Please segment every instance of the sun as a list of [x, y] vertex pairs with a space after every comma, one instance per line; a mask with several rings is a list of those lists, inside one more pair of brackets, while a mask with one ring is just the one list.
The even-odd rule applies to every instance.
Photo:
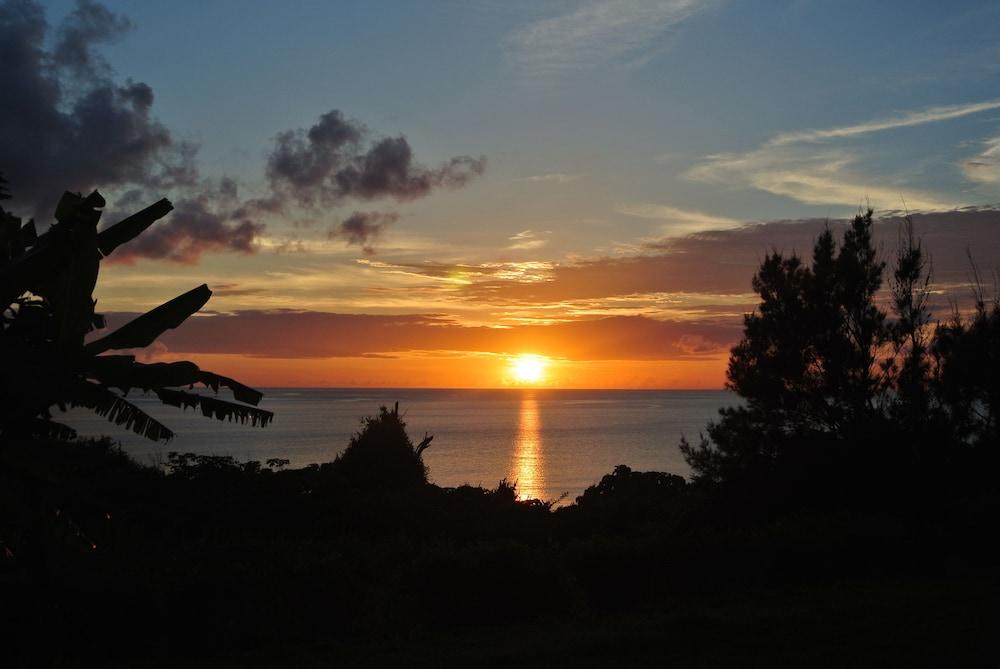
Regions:
[[511, 360], [511, 371], [516, 381], [522, 384], [537, 384], [543, 381], [545, 377], [545, 370], [548, 364], [548, 359], [543, 356], [531, 354], [523, 354]]

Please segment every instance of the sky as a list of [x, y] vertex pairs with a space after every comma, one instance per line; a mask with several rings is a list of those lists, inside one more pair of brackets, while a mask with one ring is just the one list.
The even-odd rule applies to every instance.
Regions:
[[750, 277], [769, 249], [807, 253], [816, 234], [869, 206], [876, 210], [878, 239], [889, 258], [903, 214], [910, 213], [934, 260], [936, 303], [941, 309], [968, 292], [968, 249], [986, 273], [1000, 266], [1000, 8], [996, 2], [859, 2], [683, 0], [396, 2], [48, 2], [1, 0], [0, 7], [0, 167], [14, 196], [9, 210], [45, 224], [61, 191], [100, 189], [109, 202], [103, 220], [112, 222], [165, 196], [176, 211], [104, 261], [96, 298], [113, 326], [205, 281], [215, 293], [202, 313], [139, 354], [145, 360], [187, 359], [262, 386], [507, 386], [520, 384], [510, 361], [523, 353], [545, 357], [544, 385], [567, 387], [721, 388], [729, 349], [739, 338], [742, 315], [755, 307]]

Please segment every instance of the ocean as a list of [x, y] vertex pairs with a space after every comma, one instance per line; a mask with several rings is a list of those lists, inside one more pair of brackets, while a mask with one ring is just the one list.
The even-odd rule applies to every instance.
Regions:
[[232, 456], [241, 460], [288, 459], [294, 468], [333, 460], [359, 428], [362, 417], [376, 413], [379, 406], [398, 402], [414, 444], [430, 433], [435, 439], [423, 455], [432, 481], [440, 486], [456, 486], [465, 483], [494, 487], [503, 478], [517, 482], [519, 496], [553, 500], [565, 494], [569, 502], [621, 463], [636, 469], [690, 474], [677, 446], [682, 436], [695, 439], [722, 406], [736, 404], [737, 396], [727, 391], [569, 390], [546, 389], [458, 390], [436, 389], [353, 389], [266, 389], [261, 407], [275, 412], [274, 422], [263, 429], [205, 418], [199, 413], [162, 406], [154, 396], [133, 395], [129, 398], [178, 434], [171, 442], [151, 442], [84, 410], [73, 410], [57, 418], [87, 436], [107, 435], [117, 439], [131, 456], [142, 463], [163, 463], [169, 451]]

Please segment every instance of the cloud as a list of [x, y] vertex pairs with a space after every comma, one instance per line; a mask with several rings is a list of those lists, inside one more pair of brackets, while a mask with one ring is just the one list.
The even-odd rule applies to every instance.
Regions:
[[349, 217], [328, 231], [328, 236], [332, 239], [340, 239], [346, 241], [348, 245], [356, 245], [361, 247], [365, 254], [371, 255], [375, 253], [374, 242], [380, 238], [385, 228], [398, 220], [398, 214], [392, 213], [362, 212], [356, 211]]
[[987, 139], [983, 142], [984, 148], [979, 154], [961, 163], [961, 168], [966, 177], [977, 182], [989, 185], [1000, 185], [1000, 136]]
[[[806, 204], [857, 206], [864, 196], [878, 203], [905, 202], [907, 207], [925, 210], [950, 210], [961, 204], [938, 194], [894, 184], [888, 180], [863, 176], [857, 169], [863, 158], [855, 152], [834, 148], [816, 149], [815, 144], [857, 137], [872, 133], [950, 120], [1000, 107], [1000, 99], [976, 103], [931, 107], [886, 119], [878, 119], [853, 125], [778, 134], [751, 151], [706, 156], [702, 162], [689, 170], [687, 176], [695, 180], [744, 188], [751, 188], [790, 198]], [[966, 174], [976, 173], [978, 165], [965, 165]], [[978, 174], [989, 176], [988, 164], [986, 169], [979, 169]]]
[[618, 212], [626, 215], [664, 222], [665, 234], [676, 235], [688, 234], [704, 230], [719, 230], [741, 226], [741, 220], [707, 214], [698, 211], [682, 209], [658, 204], [639, 203], [621, 205], [617, 208]]
[[91, 80], [97, 77], [110, 75], [110, 69], [104, 61], [92, 51], [92, 45], [97, 43], [111, 41], [134, 27], [127, 17], [117, 15], [101, 5], [89, 0], [78, 0], [76, 6], [59, 28], [55, 45], [52, 51], [52, 61], [82, 79]]
[[675, 26], [703, 10], [710, 3], [694, 0], [601, 0], [590, 2], [582, 6], [572, 5], [574, 9], [568, 13], [536, 21], [511, 35], [507, 41], [513, 60], [527, 72], [537, 75], [551, 75], [609, 65], [624, 65], [646, 58], [656, 39]]
[[140, 236], [117, 249], [105, 262], [124, 264], [131, 264], [141, 258], [165, 260], [187, 265], [196, 264], [204, 252], [234, 252], [244, 254], [254, 254], [266, 226], [247, 218], [235, 218], [232, 207], [227, 207], [227, 203], [232, 203], [236, 196], [233, 183], [224, 179], [216, 190], [203, 190], [200, 194], [174, 201], [174, 209], [168, 217], [148, 229]]
[[278, 134], [267, 162], [267, 176], [272, 195], [259, 203], [264, 209], [276, 211], [295, 205], [300, 207], [335, 206], [350, 198], [361, 200], [390, 199], [405, 201], [421, 198], [442, 187], [455, 188], [463, 186], [485, 170], [486, 157], [457, 156], [432, 169], [414, 161], [412, 149], [404, 136], [375, 138], [363, 124], [347, 118], [337, 109], [325, 113], [311, 128], [284, 131]]
[[554, 183], [560, 185], [564, 185], [580, 179], [585, 175], [579, 174], [549, 173], [550, 174], [535, 175], [513, 179], [515, 182], [538, 183]]
[[482, 280], [494, 279], [500, 281], [509, 281], [530, 283], [549, 280], [553, 263], [542, 261], [510, 262], [492, 262], [476, 264], [431, 262], [413, 263], [391, 263], [359, 258], [358, 263], [386, 272], [421, 278], [425, 278], [460, 285], [469, 285]]
[[257, 295], [265, 294], [268, 292], [265, 288], [259, 287], [247, 287], [234, 282], [228, 283], [216, 283], [212, 285], [213, 296], [222, 297], [235, 297]]
[[[116, 251], [112, 261], [131, 263], [142, 257], [193, 265], [204, 252], [253, 253], [260, 245], [264, 226], [258, 219], [298, 209], [314, 215], [320, 208], [338, 205], [347, 199], [408, 201], [429, 195], [436, 188], [458, 188], [484, 171], [485, 157], [456, 156], [433, 168], [417, 163], [406, 137], [375, 137], [364, 125], [332, 109], [308, 130], [291, 130], [279, 133], [265, 167], [269, 191], [266, 197], [239, 202], [232, 180], [202, 178], [197, 167], [198, 145], [176, 140], [170, 130], [153, 115], [154, 92], [148, 84], [127, 79], [121, 84], [97, 48], [121, 37], [133, 23], [92, 0], [77, 0], [75, 8], [53, 32], [46, 21], [44, 9], [32, 0], [0, 0], [0, 154], [0, 170], [8, 179], [15, 209], [21, 208], [43, 221], [49, 220], [63, 190], [86, 192], [97, 187], [117, 200], [116, 208], [107, 212], [105, 221], [120, 217], [169, 193], [176, 210], [137, 239]], [[356, 230], [347, 239], [373, 238], [389, 220], [385, 218], [373, 228]]]
[[[220, 353], [270, 357], [299, 358], [352, 357], [393, 354], [411, 351], [451, 351], [515, 353], [527, 350], [540, 354], [575, 360], [641, 360], [694, 359], [722, 353], [739, 337], [738, 324], [711, 322], [696, 323], [654, 319], [642, 316], [622, 316], [543, 325], [522, 325], [506, 328], [461, 325], [444, 316], [430, 314], [400, 315], [343, 314], [307, 311], [239, 311], [191, 319], [181, 328], [166, 332], [160, 342], [173, 353]], [[131, 318], [131, 314], [106, 314], [112, 327]]]
[[55, 40], [48, 46], [49, 29], [42, 7], [31, 0], [6, 0], [0, 4], [0, 84], [4, 99], [0, 107], [0, 169], [7, 174], [16, 203], [44, 221], [51, 216], [58, 198], [65, 189], [87, 191], [95, 187], [110, 188], [132, 184], [162, 188], [195, 183], [194, 146], [174, 139], [169, 130], [152, 115], [153, 91], [147, 84], [130, 80], [118, 84], [111, 77], [111, 69], [96, 50], [99, 45], [115, 40], [132, 26], [128, 20], [89, 0], [78, 0], [75, 8], [55, 32]]
[[[510, 250], [531, 250], [541, 248], [548, 244], [548, 240], [540, 238], [537, 232], [530, 230], [524, 230], [508, 238], [513, 243], [505, 247]], [[550, 234], [546, 230], [543, 234]]]
[[905, 203], [907, 207], [923, 210], [949, 210], [960, 205], [957, 201], [918, 189], [892, 186], [883, 181], [863, 176], [850, 169], [861, 162], [861, 157], [845, 151], [808, 152], [790, 147], [765, 147], [743, 154], [725, 154], [706, 157], [704, 163], [690, 170], [687, 175], [696, 180], [732, 186], [751, 188], [787, 197], [805, 204], [860, 206], [866, 199], [878, 203]]
[[856, 136], [898, 128], [909, 127], [954, 119], [973, 114], [1000, 108], [1000, 99], [975, 103], [938, 106], [911, 112], [892, 118], [875, 120], [853, 125], [824, 129], [779, 134], [769, 141], [768, 145], [777, 146], [802, 142], [811, 142]]
[[[621, 296], [687, 293], [727, 296], [743, 295], [751, 291], [751, 278], [766, 254], [774, 249], [809, 257], [815, 239], [828, 225], [838, 236], [847, 223], [846, 219], [804, 219], [753, 224], [722, 230], [703, 231], [679, 237], [669, 237], [645, 244], [643, 254], [629, 257], [598, 258], [563, 264], [553, 264], [528, 281], [488, 275], [474, 277], [460, 289], [468, 300], [497, 305], [546, 305]], [[988, 265], [1000, 257], [1000, 210], [968, 208], [961, 210], [912, 214], [914, 225], [933, 261], [935, 280], [940, 286], [961, 284], [969, 280], [967, 249], [971, 251], [986, 273], [995, 268]], [[902, 218], [894, 214], [879, 219], [875, 226], [875, 238], [886, 257], [891, 260]]]
[[251, 254], [263, 226], [248, 219], [229, 220], [236, 184], [224, 178], [213, 185], [201, 178], [196, 165], [197, 145], [175, 140], [169, 130], [151, 114], [155, 95], [148, 84], [128, 80], [123, 84], [114, 82], [112, 70], [96, 48], [120, 37], [133, 26], [129, 20], [90, 0], [78, 0], [74, 9], [57, 28], [50, 49], [46, 40], [50, 31], [41, 6], [29, 0], [7, 0], [0, 4], [0, 85], [5, 100], [0, 106], [0, 170], [6, 170], [16, 206], [25, 207], [42, 221], [50, 220], [58, 198], [65, 189], [85, 192], [94, 188], [121, 193], [104, 220], [119, 219], [159, 197], [150, 193], [170, 188], [178, 192], [173, 213], [135, 240], [119, 248], [109, 261], [128, 264], [143, 256], [193, 265], [203, 252], [232, 251]]

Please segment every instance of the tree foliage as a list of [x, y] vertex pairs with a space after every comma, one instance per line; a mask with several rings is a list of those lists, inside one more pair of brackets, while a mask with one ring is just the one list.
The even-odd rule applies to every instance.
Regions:
[[[34, 221], [26, 222], [0, 208], [0, 304], [5, 305], [0, 318], [0, 358], [5, 368], [0, 384], [0, 436], [23, 435], [72, 436], [73, 430], [52, 420], [52, 408], [86, 407], [109, 420], [153, 440], [170, 439], [174, 433], [126, 398], [130, 390], [152, 391], [167, 405], [198, 408], [206, 416], [264, 426], [273, 418], [271, 412], [256, 408], [263, 394], [232, 379], [203, 370], [189, 361], [147, 364], [137, 362], [134, 355], [107, 352], [147, 347], [168, 329], [175, 328], [207, 302], [212, 293], [204, 284], [142, 315], [110, 333], [87, 342], [88, 333], [106, 328], [104, 318], [95, 312], [94, 291], [101, 261], [171, 211], [172, 205], [165, 199], [103, 230], [97, 230], [105, 201], [96, 191], [87, 196], [66, 192], [56, 208], [55, 221], [44, 234], [36, 234]], [[187, 391], [197, 383], [217, 392], [222, 385], [232, 390], [236, 403]], [[0, 180], [0, 196], [5, 196], [4, 181]]]
[[988, 308], [981, 296], [971, 321], [957, 317], [931, 331], [929, 301], [931, 279], [927, 257], [909, 222], [901, 229], [897, 254], [884, 292], [887, 269], [872, 240], [872, 210], [853, 219], [838, 245], [829, 228], [815, 240], [811, 263], [774, 251], [765, 258], [751, 283], [760, 300], [757, 310], [745, 316], [743, 338], [732, 350], [727, 373], [727, 387], [740, 395], [743, 405], [723, 409], [697, 445], [683, 440], [681, 450], [699, 478], [716, 481], [763, 476], [790, 477], [864, 454], [872, 464], [889, 451], [915, 460], [925, 456], [925, 450], [997, 442], [998, 356], [1000, 349], [1000, 307]]
[[364, 489], [401, 489], [418, 487], [427, 483], [427, 471], [422, 459], [422, 453], [429, 445], [433, 437], [428, 435], [415, 447], [405, 430], [406, 424], [401, 415], [397, 404], [391, 409], [381, 405], [378, 415], [363, 418], [362, 429], [352, 437], [348, 446], [332, 463], [332, 471], [354, 487]]

